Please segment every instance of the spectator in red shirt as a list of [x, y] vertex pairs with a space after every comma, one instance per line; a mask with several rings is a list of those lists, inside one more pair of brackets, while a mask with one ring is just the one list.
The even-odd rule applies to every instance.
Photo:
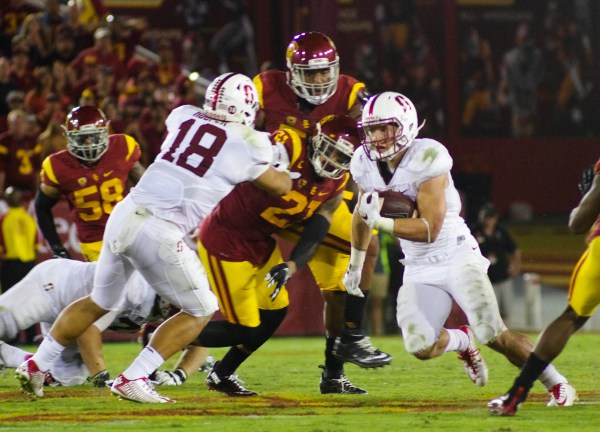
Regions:
[[105, 27], [99, 27], [94, 33], [94, 46], [83, 50], [70, 64], [71, 68], [77, 73], [79, 77], [85, 73], [84, 68], [85, 64], [95, 61], [97, 64], [112, 67], [117, 82], [125, 78], [125, 70], [124, 65], [119, 59], [113, 48], [113, 44], [111, 38], [111, 33], [109, 29]]
[[21, 47], [13, 49], [13, 55], [11, 59], [11, 66], [10, 79], [18, 88], [24, 91], [30, 90], [34, 86], [34, 81], [27, 51]]
[[31, 124], [27, 113], [23, 110], [18, 109], [10, 112], [8, 116], [8, 130], [0, 135], [0, 190], [2, 190], [7, 186], [12, 186], [17, 188], [23, 192], [27, 200], [34, 196], [37, 186], [39, 178], [39, 171], [41, 167], [41, 146], [36, 143], [35, 136], [30, 134]]

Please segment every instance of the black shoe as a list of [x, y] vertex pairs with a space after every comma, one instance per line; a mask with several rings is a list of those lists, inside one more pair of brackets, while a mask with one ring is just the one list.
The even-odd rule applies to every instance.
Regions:
[[364, 368], [372, 368], [381, 367], [391, 364], [392, 356], [375, 348], [371, 343], [369, 337], [363, 336], [362, 338], [345, 343], [342, 342], [340, 337], [336, 338], [332, 352], [335, 356], [344, 361], [352, 363]]
[[[257, 393], [247, 389], [243, 386], [243, 382], [236, 375], [222, 376], [218, 375], [216, 371], [215, 373], [214, 366], [207, 376], [205, 382], [209, 390], [213, 390], [221, 392], [233, 397], [245, 397], [258, 395]], [[217, 362], [215, 366], [219, 363]]]
[[[325, 377], [325, 372], [324, 370], [321, 376], [319, 387], [321, 394], [367, 394], [367, 391], [352, 384], [346, 376], [342, 373], [339, 378], [329, 378]], [[323, 365], [319, 367], [324, 369]]]

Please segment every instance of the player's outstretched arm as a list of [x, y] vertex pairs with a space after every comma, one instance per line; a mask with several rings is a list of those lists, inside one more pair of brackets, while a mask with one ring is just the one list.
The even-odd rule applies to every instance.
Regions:
[[94, 325], [91, 325], [88, 329], [81, 334], [77, 339], [77, 343], [79, 348], [82, 359], [88, 369], [90, 377], [97, 377], [91, 382], [98, 387], [102, 387], [104, 383], [101, 382], [104, 378], [109, 379], [103, 354], [102, 347], [102, 338], [100, 329]]

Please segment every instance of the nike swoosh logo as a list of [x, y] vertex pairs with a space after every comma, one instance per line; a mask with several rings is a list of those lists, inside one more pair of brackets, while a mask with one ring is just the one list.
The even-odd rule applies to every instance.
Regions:
[[115, 170], [110, 170], [112, 171], [109, 171], [105, 173], [103, 173], [103, 177], [107, 177], [111, 175], [114, 171]]
[[329, 194], [329, 192], [320, 192], [319, 191], [318, 196], [324, 196]]

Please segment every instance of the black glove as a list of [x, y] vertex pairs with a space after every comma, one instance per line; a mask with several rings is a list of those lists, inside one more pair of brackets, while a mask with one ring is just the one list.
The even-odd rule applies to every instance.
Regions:
[[88, 377], [87, 380], [95, 387], [103, 388], [110, 379], [110, 378], [109, 374], [107, 370], [103, 370], [103, 371], [97, 373], [93, 376], [92, 377]]
[[590, 166], [583, 170], [581, 179], [577, 185], [578, 189], [582, 195], [585, 195], [590, 189], [592, 185], [593, 181], [595, 175], [593, 166]]
[[53, 245], [55, 246], [51, 246], [51, 247], [53, 254], [53, 258], [59, 258], [70, 259], [71, 257], [69, 253], [66, 248], [61, 245]]
[[286, 263], [281, 263], [274, 266], [265, 277], [265, 280], [268, 281], [267, 288], [271, 288], [274, 284], [275, 286], [273, 291], [270, 295], [271, 300], [274, 301], [279, 293], [282, 287], [288, 280], [291, 276], [291, 271]]

